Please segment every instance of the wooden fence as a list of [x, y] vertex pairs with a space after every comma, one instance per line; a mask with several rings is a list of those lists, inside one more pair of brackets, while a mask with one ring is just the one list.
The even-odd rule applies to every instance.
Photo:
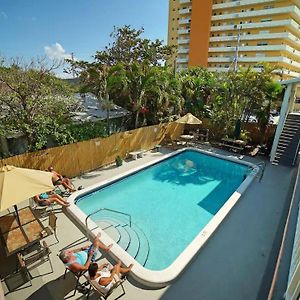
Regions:
[[129, 152], [140, 149], [149, 150], [153, 148], [163, 140], [166, 136], [172, 139], [177, 139], [182, 133], [184, 125], [176, 123], [169, 123], [165, 124], [139, 128], [135, 130], [114, 134], [106, 138], [98, 138], [87, 141], [76, 143], [66, 145], [30, 153], [27, 153], [0, 160], [0, 166], [6, 165], [13, 165], [19, 167], [30, 168], [44, 170], [51, 166], [60, 173], [70, 177], [74, 177], [89, 171], [94, 170], [102, 166], [107, 165], [115, 161], [116, 156], [126, 157]]

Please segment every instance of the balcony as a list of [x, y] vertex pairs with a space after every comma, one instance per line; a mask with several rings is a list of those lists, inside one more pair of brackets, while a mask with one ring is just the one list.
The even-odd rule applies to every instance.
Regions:
[[216, 21], [241, 18], [253, 17], [266, 16], [271, 17], [272, 15], [285, 14], [291, 14], [294, 18], [299, 20], [300, 18], [300, 10], [295, 6], [286, 6], [288, 7], [283, 7], [271, 9], [266, 9], [250, 11], [233, 13], [218, 15], [212, 16], [212, 21]]
[[179, 29], [178, 32], [178, 34], [189, 34], [190, 33], [190, 29]]
[[[252, 34], [246, 35], [242, 34], [240, 37], [241, 42], [242, 41], [247, 40], [260, 40], [265, 39], [263, 40], [276, 39], [284, 39], [288, 38], [292, 40], [296, 40], [297, 38], [293, 35], [287, 32], [281, 32], [283, 33], [279, 33], [259, 34]], [[235, 41], [237, 40], [237, 36], [219, 36], [217, 37], [210, 37], [210, 42], [218, 42]]]
[[191, 8], [184, 8], [186, 9], [181, 9], [179, 10], [179, 14], [190, 14], [191, 12]]
[[[252, 29], [263, 28], [282, 27], [289, 27], [289, 28], [294, 30], [299, 31], [299, 24], [293, 20], [282, 20], [278, 21], [261, 22], [253, 23], [245, 23], [241, 24], [243, 30], [244, 29]], [[232, 30], [236, 31], [237, 29], [234, 27], [237, 25], [224, 25], [222, 26], [211, 26], [211, 32], [227, 31]]]
[[189, 44], [190, 40], [189, 38], [185, 39], [178, 39], [178, 44], [181, 45], [185, 44]]
[[189, 48], [179, 48], [177, 52], [180, 54], [185, 54], [189, 53]]
[[178, 23], [181, 25], [183, 25], [190, 24], [191, 20], [191, 18], [184, 18], [180, 19]]
[[276, 0], [244, 0], [239, 1], [235, 1], [224, 3], [218, 4], [214, 4], [213, 6], [213, 10], [220, 9], [224, 9], [237, 7], [237, 6], [239, 7], [251, 5], [259, 4], [276, 3]]
[[[244, 56], [238, 58], [238, 62], [241, 63], [243, 62], [248, 63], [259, 63], [263, 62], [274, 63], [282, 63], [289, 66], [293, 66], [299, 69], [300, 69], [300, 63], [299, 63], [295, 61], [291, 61], [289, 58], [281, 56], [265, 56], [261, 57], [257, 56]], [[208, 58], [208, 62], [213, 63], [211, 62], [217, 63], [221, 63], [219, 62], [225, 63], [229, 63], [233, 62], [234, 58], [234, 56], [230, 57], [212, 57]]]
[[228, 72], [229, 70], [229, 68], [221, 67], [211, 67], [206, 69], [209, 71], [212, 72]]
[[180, 0], [179, 3], [181, 4], [185, 4], [190, 3], [193, 1], [189, 0]]
[[182, 64], [183, 63], [188, 63], [189, 60], [188, 57], [184, 57], [186, 58], [178, 58], [176, 59], [176, 63]]
[[[244, 52], [258, 52], [262, 51], [266, 52], [279, 51], [288, 52], [290, 56], [291, 55], [296, 57], [300, 62], [300, 51], [297, 50], [287, 45], [268, 45], [264, 46], [241, 46], [239, 47], [239, 51]], [[210, 53], [222, 53], [235, 52], [237, 47], [233, 46], [231, 47], [210, 47], [209, 50]]]

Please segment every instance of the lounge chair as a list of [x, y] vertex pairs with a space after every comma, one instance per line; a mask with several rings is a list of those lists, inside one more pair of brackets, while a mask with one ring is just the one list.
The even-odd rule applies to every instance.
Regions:
[[37, 212], [39, 217], [43, 218], [47, 216], [49, 212], [54, 210], [54, 207], [55, 203], [51, 203], [51, 204], [46, 206], [42, 206], [38, 205], [34, 199], [32, 198], [29, 199], [29, 204], [32, 209]]
[[99, 289], [99, 287], [95, 284], [93, 280], [90, 279], [88, 275], [85, 275], [86, 278], [90, 286], [89, 289], [87, 296], [88, 299], [92, 290], [93, 290], [100, 295], [101, 298], [107, 299], [117, 288], [117, 287], [121, 286], [122, 290], [122, 294], [115, 298], [118, 299], [124, 295], [126, 294], [123, 284], [125, 282], [126, 278], [125, 276], [121, 278], [117, 278], [119, 279], [112, 285], [111, 290], [110, 288], [108, 292], [105, 292]]

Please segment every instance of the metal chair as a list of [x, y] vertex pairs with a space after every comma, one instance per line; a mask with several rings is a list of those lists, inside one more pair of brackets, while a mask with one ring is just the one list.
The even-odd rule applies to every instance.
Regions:
[[90, 276], [85, 276], [87, 280], [90, 285], [89, 290], [87, 296], [88, 299], [90, 295], [92, 289], [97, 293], [104, 299], [106, 300], [120, 285], [122, 289], [122, 294], [121, 294], [116, 298], [114, 299], [118, 299], [125, 295], [126, 292], [125, 291], [123, 284], [125, 282], [126, 278], [125, 276], [121, 278], [119, 278], [119, 280], [115, 282], [109, 290], [109, 291], [105, 293], [99, 289], [99, 288], [95, 282], [88, 277]]
[[57, 225], [57, 217], [54, 213], [53, 211], [50, 211], [48, 215], [49, 220], [48, 225], [49, 226], [45, 228], [47, 235], [54, 235], [57, 242], [51, 245], [53, 245], [59, 243], [59, 241], [56, 233]]
[[88, 271], [86, 270], [78, 272], [75, 272], [68, 267], [70, 266], [65, 265], [63, 261], [61, 262], [63, 263], [65, 267], [65, 271], [63, 277], [64, 280], [66, 278], [66, 274], [69, 272], [70, 272], [75, 276], [76, 280], [76, 282], [73, 294], [69, 297], [73, 297], [76, 293], [77, 290], [80, 285], [79, 281], [82, 276]]
[[37, 267], [45, 262], [49, 261], [50, 266], [51, 268], [51, 272], [47, 272], [47, 273], [42, 275], [47, 275], [51, 273], [53, 273], [53, 268], [52, 263], [50, 257], [51, 252], [46, 242], [44, 240], [39, 250], [32, 254], [25, 256], [21, 253], [17, 253], [17, 256], [19, 264], [19, 271], [22, 272], [27, 275], [30, 282], [31, 284], [31, 279], [35, 278], [30, 274], [30, 270], [36, 267]]
[[76, 279], [76, 283], [75, 286], [74, 291], [71, 297], [75, 295], [80, 285], [80, 282], [79, 281], [82, 276], [88, 271], [86, 270], [78, 272], [75, 272], [71, 270], [68, 266], [65, 266], [65, 272], [63, 278], [64, 280], [65, 278], [67, 273], [70, 272], [74, 275]]

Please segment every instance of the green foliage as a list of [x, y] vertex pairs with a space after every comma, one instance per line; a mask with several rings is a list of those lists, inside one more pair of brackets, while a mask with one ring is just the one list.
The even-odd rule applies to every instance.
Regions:
[[51, 72], [51, 68], [47, 69], [42, 62], [33, 62], [27, 65], [23, 65], [18, 62], [0, 67], [0, 106], [5, 117], [0, 119], [0, 128], [5, 132], [20, 132], [24, 134], [28, 142], [30, 150], [37, 150], [43, 148], [47, 143], [49, 136], [53, 136], [57, 140], [62, 140], [67, 139], [68, 133], [65, 125], [71, 122], [71, 112], [79, 109], [77, 102], [71, 95], [73, 90], [66, 83], [54, 76]]
[[181, 81], [182, 89], [182, 95], [185, 100], [185, 108], [186, 112], [190, 112], [199, 118], [208, 117], [210, 116], [210, 108], [209, 104], [210, 102], [211, 96], [216, 85], [216, 76], [212, 73], [201, 67], [197, 67], [195, 68], [191, 68], [187, 70], [183, 71], [179, 74], [179, 80]]
[[[96, 138], [99, 137], [103, 137], [107, 136], [106, 133], [105, 123], [102, 121], [98, 121], [100, 122], [88, 122], [77, 124], [70, 124], [67, 129], [70, 135], [70, 140], [67, 142], [78, 142]], [[61, 143], [66, 144], [65, 140]]]
[[106, 47], [104, 51], [97, 51], [95, 57], [96, 62], [108, 66], [114, 66], [120, 63], [127, 65], [134, 63], [140, 63], [155, 66], [161, 65], [161, 63], [166, 61], [173, 53], [173, 47], [169, 46], [163, 45], [163, 41], [157, 39], [154, 41], [140, 37], [144, 32], [143, 28], [137, 30], [128, 25], [121, 27], [115, 27], [110, 36], [114, 41]]
[[127, 26], [115, 28], [111, 35], [112, 41], [104, 50], [96, 52], [93, 63], [83, 62], [70, 62], [73, 68], [77, 69], [83, 82], [82, 90], [94, 92], [107, 111], [107, 128], [109, 128], [109, 109], [115, 103], [127, 109], [132, 113], [131, 128], [171, 121], [181, 114], [189, 112], [200, 118], [210, 117], [212, 126], [212, 134], [217, 138], [232, 134], [237, 120], [246, 122], [251, 115], [257, 115], [262, 133], [264, 132], [268, 121], [270, 110], [278, 101], [281, 91], [281, 86], [275, 83], [272, 78], [275, 67], [265, 65], [260, 73], [256, 72], [251, 68], [241, 69], [237, 72], [213, 73], [202, 67], [192, 68], [175, 74], [162, 64], [173, 54], [173, 48], [164, 46], [161, 40], [152, 41], [142, 38], [143, 28], [137, 30]]
[[264, 134], [272, 106], [275, 100], [278, 100], [281, 94], [281, 86], [273, 81], [272, 76], [273, 69], [266, 64], [261, 73], [259, 73], [250, 68], [236, 72], [231, 72], [219, 74], [217, 76], [217, 80], [212, 94], [211, 111], [211, 122], [213, 126], [213, 134], [217, 137], [233, 132], [236, 120], [241, 119], [246, 122], [251, 115], [255, 115], [259, 118], [259, 122], [264, 125], [261, 126], [262, 135]]
[[247, 143], [251, 141], [250, 132], [249, 132], [245, 130], [241, 130], [240, 137], [238, 138], [246, 142]]
[[123, 160], [121, 156], [117, 156], [115, 159], [115, 162], [118, 167], [122, 165], [123, 164]]

